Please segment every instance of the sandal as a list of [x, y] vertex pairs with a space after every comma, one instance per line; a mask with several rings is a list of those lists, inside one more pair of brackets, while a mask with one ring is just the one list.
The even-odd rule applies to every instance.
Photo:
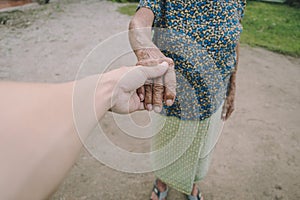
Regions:
[[189, 195], [187, 195], [187, 199], [190, 200], [203, 200], [200, 189], [198, 187], [198, 192], [197, 196]]
[[[168, 193], [168, 187], [165, 188], [167, 189], [163, 192], [160, 192], [157, 186], [157, 180], [155, 180], [152, 192], [154, 192], [157, 196], [159, 200], [162, 200], [166, 198]], [[151, 198], [150, 200], [152, 200]]]

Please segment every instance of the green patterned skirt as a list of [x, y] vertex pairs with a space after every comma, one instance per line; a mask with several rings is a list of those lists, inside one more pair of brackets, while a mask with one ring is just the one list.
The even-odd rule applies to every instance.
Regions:
[[155, 174], [155, 175], [169, 186], [185, 194], [190, 194], [194, 183], [203, 179], [207, 173], [209, 166], [213, 150], [222, 130], [224, 122], [221, 119], [222, 106], [211, 117], [204, 120], [181, 120], [176, 117], [170, 117], [159, 115], [158, 114], [155, 120], [157, 125], [155, 131], [158, 132], [152, 139], [152, 154], [151, 159]]

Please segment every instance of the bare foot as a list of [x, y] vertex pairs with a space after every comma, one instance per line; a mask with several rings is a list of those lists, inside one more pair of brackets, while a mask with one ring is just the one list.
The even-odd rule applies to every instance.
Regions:
[[[160, 180], [158, 178], [156, 184], [159, 191], [162, 192], [166, 191], [167, 187], [167, 185]], [[151, 198], [149, 199], [154, 200], [159, 200], [159, 199], [155, 192], [152, 192], [151, 194]], [[164, 198], [163, 200], [165, 200]]]

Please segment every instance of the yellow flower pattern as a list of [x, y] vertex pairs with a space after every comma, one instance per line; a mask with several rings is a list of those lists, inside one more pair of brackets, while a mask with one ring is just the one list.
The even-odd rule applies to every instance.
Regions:
[[170, 107], [165, 106], [160, 117], [165, 123], [162, 129], [152, 140], [152, 151], [160, 152], [152, 155], [153, 166], [156, 176], [173, 188], [186, 194], [191, 193], [193, 183], [203, 179], [208, 170], [211, 153], [222, 129], [222, 122], [221, 117], [222, 105], [226, 96], [229, 79], [235, 67], [236, 61], [236, 53], [235, 49], [242, 29], [240, 22], [243, 16], [246, 3], [245, 0], [166, 0], [140, 0], [139, 7], [145, 7], [151, 9], [155, 16], [153, 25], [154, 33], [153, 41], [167, 57], [174, 59], [177, 82], [177, 96], [174, 104]]

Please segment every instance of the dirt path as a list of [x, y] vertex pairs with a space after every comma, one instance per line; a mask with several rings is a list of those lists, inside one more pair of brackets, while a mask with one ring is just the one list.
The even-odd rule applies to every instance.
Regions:
[[[241, 52], [241, 61], [238, 79], [238, 92], [235, 114], [227, 123], [220, 140], [215, 150], [213, 161], [207, 178], [200, 184], [206, 200], [246, 200], [250, 199], [265, 200], [300, 200], [300, 113], [300, 59], [291, 58], [258, 48], [251, 48], [243, 46]], [[109, 2], [96, 0], [80, 1], [52, 1], [48, 6], [28, 8], [22, 12], [18, 11], [10, 14], [10, 18], [6, 18], [6, 25], [0, 25], [0, 80], [55, 82], [61, 82], [75, 79], [80, 63], [95, 45], [113, 35], [127, 30], [130, 17], [119, 14], [116, 10], [119, 5]], [[67, 200], [130, 199], [135, 200], [148, 199], [154, 178], [152, 173], [140, 174], [132, 174], [116, 171], [100, 163], [84, 150], [79, 159], [64, 182], [51, 199], [56, 200]], [[150, 145], [146, 142], [128, 140], [117, 128], [109, 126], [112, 122], [111, 116], [107, 116], [102, 123], [113, 140], [131, 151], [145, 151]], [[181, 200], [185, 197], [171, 189], [169, 200]], [[134, 64], [136, 60], [127, 58], [123, 63], [122, 59], [115, 63]], [[95, 73], [96, 69], [87, 69], [82, 75]], [[137, 119], [147, 119], [147, 115]]]

